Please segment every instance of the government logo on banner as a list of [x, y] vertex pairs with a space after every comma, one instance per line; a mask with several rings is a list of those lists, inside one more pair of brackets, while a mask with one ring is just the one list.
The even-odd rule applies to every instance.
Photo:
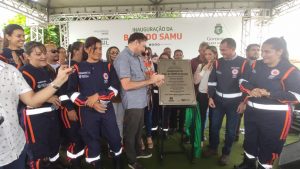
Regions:
[[219, 35], [223, 33], [223, 29], [221, 24], [216, 24], [214, 32], [215, 34]]

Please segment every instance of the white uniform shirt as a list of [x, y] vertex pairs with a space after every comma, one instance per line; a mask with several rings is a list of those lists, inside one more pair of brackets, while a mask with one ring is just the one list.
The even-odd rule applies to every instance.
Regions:
[[19, 95], [28, 92], [32, 90], [26, 82], [21, 73], [13, 66], [0, 61], [0, 116], [4, 116], [4, 122], [0, 126], [0, 167], [8, 164], [18, 159], [20, 155], [24, 148], [26, 142], [24, 132], [20, 126], [18, 116], [17, 109], [19, 101]]

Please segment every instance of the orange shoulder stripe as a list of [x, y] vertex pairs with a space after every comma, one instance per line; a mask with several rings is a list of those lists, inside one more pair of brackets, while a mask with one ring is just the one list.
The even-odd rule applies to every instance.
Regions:
[[27, 71], [23, 70], [22, 73], [30, 78], [32, 82], [32, 88], [35, 89], [36, 87], [36, 81], [34, 77], [29, 73]]
[[285, 87], [284, 80], [287, 79], [291, 72], [295, 70], [296, 68], [295, 67], [291, 67], [291, 69], [290, 67], [281, 79], [280, 82], [281, 80], [282, 87], [285, 92]]
[[245, 60], [244, 61], [241, 68], [241, 73], [244, 73], [245, 64], [248, 62]]

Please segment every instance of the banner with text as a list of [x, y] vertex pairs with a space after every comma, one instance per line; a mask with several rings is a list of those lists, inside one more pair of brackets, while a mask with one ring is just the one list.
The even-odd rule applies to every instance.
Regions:
[[148, 37], [148, 46], [152, 48], [153, 52], [159, 55], [162, 53], [164, 48], [169, 47], [171, 48], [172, 52], [177, 49], [181, 49], [184, 54], [184, 59], [190, 59], [198, 55], [199, 44], [204, 41], [208, 42], [210, 45], [219, 46], [220, 41], [224, 38], [230, 37], [235, 39], [237, 43], [237, 54], [240, 50], [239, 47], [240, 47], [242, 31], [242, 17], [217, 17], [215, 18], [169, 18], [149, 19], [127, 20], [97, 21], [78, 21], [69, 23], [69, 39], [71, 43], [79, 40], [83, 40], [90, 36], [94, 36], [100, 38], [103, 43], [103, 52], [102, 57], [105, 59], [106, 50], [111, 46], [117, 46], [121, 51], [127, 44], [127, 40], [131, 33], [136, 32], [142, 32]]

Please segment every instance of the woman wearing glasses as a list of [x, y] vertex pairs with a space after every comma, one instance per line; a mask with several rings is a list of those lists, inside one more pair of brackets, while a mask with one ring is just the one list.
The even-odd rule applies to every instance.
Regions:
[[[123, 125], [124, 115], [125, 111], [123, 107], [121, 97], [119, 93], [117, 96], [112, 99], [113, 106], [115, 111], [116, 117], [118, 128], [119, 129], [121, 138], [123, 138]], [[113, 64], [113, 63], [117, 57], [120, 51], [119, 50], [116, 46], [112, 46], [107, 50], [106, 55], [107, 62], [109, 62], [112, 66]]]
[[[148, 98], [148, 103], [146, 108], [145, 109], [144, 117], [144, 121], [146, 129], [147, 145], [147, 146], [149, 149], [153, 149], [152, 132], [153, 120], [153, 111], [156, 111], [155, 106], [156, 101], [153, 100], [157, 98], [154, 98], [153, 95], [153, 87], [151, 84], [148, 88], [147, 94]], [[152, 50], [150, 47], [146, 47], [146, 49], [143, 57], [144, 59], [144, 65], [146, 68], [145, 74], [147, 79], [150, 78], [151, 75], [156, 72], [155, 70], [155, 66], [157, 71], [157, 66], [153, 64], [152, 59], [151, 61], [152, 55]], [[144, 150], [145, 148], [144, 142], [145, 141], [141, 140], [141, 149]], [[154, 130], [157, 128], [153, 128]]]

